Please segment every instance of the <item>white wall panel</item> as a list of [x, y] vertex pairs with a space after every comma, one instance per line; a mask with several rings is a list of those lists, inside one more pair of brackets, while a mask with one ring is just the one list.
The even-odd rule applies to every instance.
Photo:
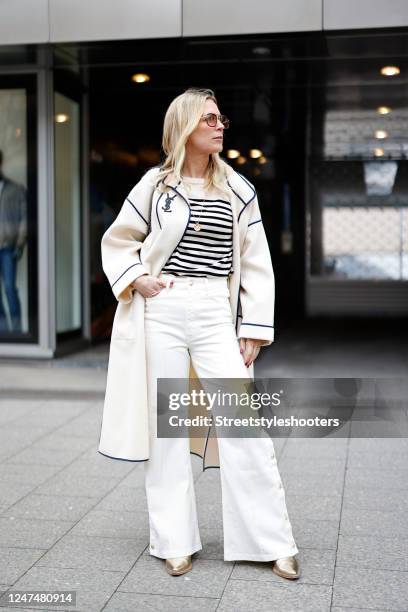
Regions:
[[181, 0], [50, 0], [50, 30], [51, 42], [66, 42], [100, 40], [113, 40], [174, 37], [181, 36]]
[[263, 33], [274, 32], [313, 31], [322, 29], [322, 0], [255, 0], [251, 1], [245, 0], [207, 0], [203, 1], [195, 0], [183, 0], [183, 36]]
[[385, 27], [408, 26], [408, 0], [324, 0], [324, 28], [329, 30], [338, 29], [380, 28]]
[[0, 0], [0, 45], [27, 43], [39, 43], [48, 42], [49, 38], [48, 9], [48, 0]]

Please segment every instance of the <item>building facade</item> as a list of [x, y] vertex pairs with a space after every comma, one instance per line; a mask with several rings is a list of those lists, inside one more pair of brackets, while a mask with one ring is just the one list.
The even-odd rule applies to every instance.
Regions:
[[408, 68], [405, 49], [408, 39], [408, 4], [402, 0], [342, 0], [289, 0], [285, 2], [229, 0], [198, 3], [193, 0], [86, 0], [2, 0], [0, 12], [0, 357], [49, 357], [109, 336], [115, 304], [100, 263], [100, 237], [117, 213], [128, 192], [148, 167], [161, 162], [160, 139], [164, 112], [172, 98], [190, 86], [208, 87], [215, 90], [221, 111], [231, 119], [223, 153], [227, 161], [256, 185], [277, 279], [277, 328], [308, 317], [405, 317], [408, 304]]

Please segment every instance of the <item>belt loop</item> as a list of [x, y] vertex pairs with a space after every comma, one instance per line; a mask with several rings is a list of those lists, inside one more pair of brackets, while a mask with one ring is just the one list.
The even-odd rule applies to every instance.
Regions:
[[170, 276], [166, 281], [166, 290], [168, 293], [170, 286], [171, 280], [172, 280]]
[[209, 281], [208, 277], [205, 277], [205, 293], [207, 297], [209, 294]]

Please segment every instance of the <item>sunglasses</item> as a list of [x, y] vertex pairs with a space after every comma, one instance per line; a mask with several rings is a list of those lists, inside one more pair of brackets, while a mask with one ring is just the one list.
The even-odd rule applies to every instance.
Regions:
[[207, 114], [202, 116], [201, 119], [205, 119], [206, 122], [209, 127], [216, 127], [218, 118], [224, 127], [224, 129], [228, 129], [229, 127], [230, 122], [228, 118], [224, 115], [217, 115], [214, 113], [209, 113]]

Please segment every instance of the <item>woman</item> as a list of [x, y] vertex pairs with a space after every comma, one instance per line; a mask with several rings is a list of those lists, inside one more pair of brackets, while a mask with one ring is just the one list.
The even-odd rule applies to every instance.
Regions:
[[[171, 102], [164, 119], [163, 148], [166, 158], [161, 168], [151, 168], [128, 195], [116, 219], [102, 237], [102, 264], [118, 303], [113, 327], [99, 452], [111, 458], [133, 461], [145, 461], [145, 479], [150, 528], [150, 554], [166, 560], [165, 567], [171, 575], [180, 575], [192, 569], [191, 555], [202, 548], [199, 534], [188, 437], [165, 438], [157, 436], [157, 379], [189, 379], [190, 361], [200, 379], [252, 379], [253, 363], [261, 348], [273, 342], [274, 274], [255, 190], [252, 184], [220, 158], [224, 131], [230, 123], [220, 112], [212, 90], [190, 88]], [[294, 555], [298, 552], [293, 536], [271, 438], [266, 435], [259, 438], [218, 437], [222, 492], [225, 560], [272, 561], [272, 571], [285, 578], [299, 578], [298, 562]], [[209, 440], [208, 435], [201, 455], [205, 457]]]

